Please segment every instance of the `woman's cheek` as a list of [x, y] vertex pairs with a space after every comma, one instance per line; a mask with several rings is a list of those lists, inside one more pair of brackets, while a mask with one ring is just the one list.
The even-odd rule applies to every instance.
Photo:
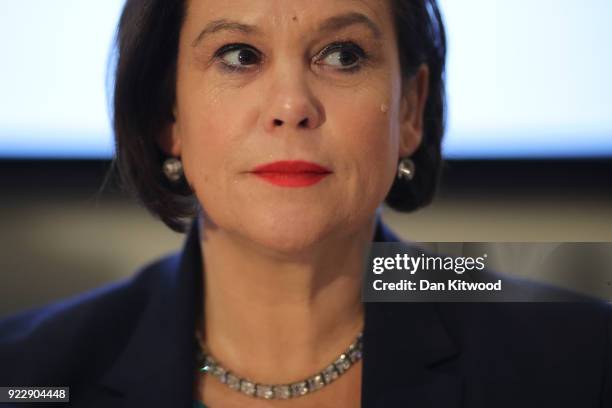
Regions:
[[209, 205], [210, 192], [219, 190], [219, 184], [220, 180], [218, 172], [222, 164], [218, 159], [223, 156], [219, 153], [220, 146], [215, 129], [209, 126], [205, 126], [193, 120], [186, 128], [182, 146], [183, 153], [182, 158], [185, 168], [186, 176], [195, 192], [200, 202], [205, 206]]
[[390, 126], [389, 118], [387, 112], [382, 112], [381, 107], [383, 103], [376, 101], [370, 101], [366, 104], [358, 111], [353, 111], [351, 119], [354, 126], [354, 132], [355, 136], [352, 144], [355, 154], [360, 155], [364, 158], [369, 158], [369, 162], [373, 165], [385, 167], [390, 162], [394, 161], [393, 156], [397, 149], [397, 138]]

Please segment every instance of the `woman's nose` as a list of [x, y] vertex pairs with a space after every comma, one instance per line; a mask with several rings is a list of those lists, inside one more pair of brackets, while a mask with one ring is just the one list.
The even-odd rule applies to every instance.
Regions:
[[281, 128], [297, 129], [301, 128], [306, 129], [314, 129], [320, 126], [323, 121], [323, 114], [320, 105], [312, 93], [305, 80], [297, 79], [294, 75], [294, 80], [287, 78], [278, 80], [274, 80], [269, 99], [261, 101], [264, 105], [264, 127], [267, 132], [273, 132]]

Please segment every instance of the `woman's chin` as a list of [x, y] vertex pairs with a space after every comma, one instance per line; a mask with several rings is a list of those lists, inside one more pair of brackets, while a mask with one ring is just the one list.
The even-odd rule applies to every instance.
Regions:
[[281, 256], [289, 256], [293, 257], [302, 255], [315, 249], [324, 241], [328, 238], [333, 231], [334, 226], [324, 219], [316, 217], [310, 217], [302, 215], [301, 217], [281, 217], [275, 216], [259, 217], [257, 221], [253, 220], [249, 225], [247, 235], [248, 239], [252, 241], [263, 250], [272, 253], [276, 253]]

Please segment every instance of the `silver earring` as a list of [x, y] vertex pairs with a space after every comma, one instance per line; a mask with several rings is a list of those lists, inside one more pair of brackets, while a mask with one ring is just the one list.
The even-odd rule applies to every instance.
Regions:
[[410, 158], [406, 157], [401, 159], [398, 165], [397, 178], [402, 179], [409, 181], [413, 179], [415, 172], [415, 164]]
[[182, 163], [179, 159], [172, 157], [165, 159], [162, 168], [163, 172], [169, 181], [174, 182], [178, 182], [183, 175], [183, 167]]

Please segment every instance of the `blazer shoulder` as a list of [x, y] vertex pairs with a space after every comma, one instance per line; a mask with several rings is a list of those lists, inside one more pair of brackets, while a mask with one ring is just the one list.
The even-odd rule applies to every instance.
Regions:
[[154, 295], [178, 261], [178, 254], [172, 254], [156, 260], [142, 267], [129, 277], [43, 306], [29, 309], [0, 319], [0, 385], [48, 385], [72, 383], [75, 375], [85, 373], [94, 376], [104, 371], [128, 340], [131, 332]]

